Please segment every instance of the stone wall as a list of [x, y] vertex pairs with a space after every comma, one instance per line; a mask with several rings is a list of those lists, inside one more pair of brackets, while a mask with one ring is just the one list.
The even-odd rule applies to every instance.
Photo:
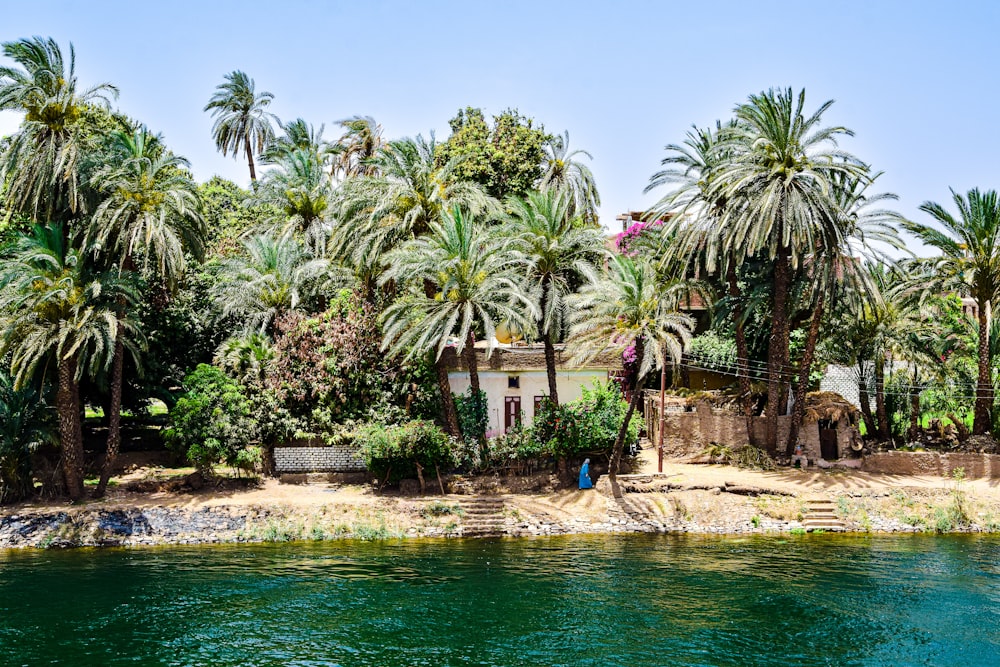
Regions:
[[904, 452], [894, 451], [875, 453], [865, 457], [861, 469], [866, 472], [901, 475], [934, 475], [950, 477], [955, 469], [963, 468], [966, 478], [985, 478], [1000, 477], [1000, 455], [968, 453]]
[[278, 473], [337, 472], [360, 472], [366, 470], [365, 464], [356, 448], [352, 446], [331, 446], [313, 447], [305, 446], [303, 447], [275, 447], [274, 452], [275, 468]]
[[[669, 458], [700, 459], [705, 449], [712, 443], [728, 446], [735, 449], [747, 444], [746, 423], [742, 414], [722, 409], [715, 409], [707, 402], [699, 402], [692, 412], [678, 412], [676, 406], [666, 405], [664, 417], [664, 455]], [[804, 422], [800, 430], [799, 439], [809, 460], [814, 461], [821, 458], [818, 423], [814, 422]], [[647, 434], [654, 447], [658, 444], [659, 408], [658, 398], [647, 398], [646, 417]], [[839, 457], [844, 458], [851, 457], [852, 430], [848, 427], [837, 427]], [[778, 435], [779, 451], [783, 451], [788, 438], [791, 416], [778, 416]], [[754, 440], [759, 443], [764, 441], [766, 434], [766, 417], [753, 417]]]

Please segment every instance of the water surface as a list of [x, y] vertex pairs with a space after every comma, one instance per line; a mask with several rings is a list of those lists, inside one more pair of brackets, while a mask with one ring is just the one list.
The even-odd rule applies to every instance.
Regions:
[[0, 665], [602, 665], [1000, 665], [1000, 539], [968, 537], [840, 537], [824, 535], [738, 539], [656, 536], [331, 543], [146, 549], [0, 552]]

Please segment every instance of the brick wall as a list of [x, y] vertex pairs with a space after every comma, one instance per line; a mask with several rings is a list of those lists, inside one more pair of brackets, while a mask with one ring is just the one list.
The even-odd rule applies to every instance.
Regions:
[[324, 446], [322, 447], [275, 447], [274, 452], [275, 465], [277, 473], [336, 472], [357, 472], [366, 470], [364, 463], [355, 447], [349, 446]]
[[970, 453], [896, 452], [875, 453], [865, 457], [861, 467], [863, 471], [900, 475], [937, 475], [948, 477], [958, 468], [963, 468], [966, 478], [1000, 478], [1000, 455]]

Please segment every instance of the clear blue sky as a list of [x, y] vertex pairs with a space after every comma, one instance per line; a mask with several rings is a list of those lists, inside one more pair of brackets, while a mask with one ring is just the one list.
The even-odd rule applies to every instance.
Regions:
[[[332, 122], [354, 114], [373, 115], [391, 138], [435, 131], [442, 140], [448, 135], [447, 122], [461, 106], [479, 106], [491, 114], [513, 106], [556, 132], [569, 129], [572, 147], [588, 149], [602, 198], [602, 223], [613, 228], [617, 212], [649, 206], [657, 197], [641, 193], [669, 143], [681, 142], [688, 127], [730, 117], [733, 106], [751, 94], [773, 86], [806, 87], [810, 108], [830, 98], [837, 101], [824, 120], [852, 128], [857, 134], [842, 145], [885, 173], [880, 190], [898, 193], [901, 214], [927, 221], [916, 209], [924, 200], [950, 201], [949, 188], [1000, 188], [1000, 134], [997, 130], [1000, 52], [1000, 2], [625, 2], [425, 2], [48, 2], [0, 5], [0, 39], [5, 41], [33, 35], [52, 36], [64, 45], [75, 43], [80, 83], [113, 82], [122, 90], [116, 106], [164, 134], [172, 149], [190, 159], [199, 181], [216, 174], [248, 184], [246, 163], [217, 155], [210, 135], [211, 119], [201, 110], [225, 73], [241, 68], [276, 97], [273, 109], [283, 120], [301, 116], [337, 137]], [[0, 113], [0, 134], [9, 133], [17, 120]]]

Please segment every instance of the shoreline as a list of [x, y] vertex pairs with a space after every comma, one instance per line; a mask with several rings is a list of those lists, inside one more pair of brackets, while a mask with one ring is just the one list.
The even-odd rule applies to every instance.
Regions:
[[807, 532], [809, 506], [821, 496], [838, 527], [811, 532], [870, 534], [1000, 533], [1000, 492], [986, 479], [958, 485], [942, 479], [892, 477], [878, 484], [855, 475], [791, 478], [792, 473], [760, 473], [721, 466], [703, 466], [680, 473], [619, 476], [620, 497], [616, 497], [605, 477], [591, 490], [543, 490], [416, 496], [379, 495], [362, 486], [316, 484], [292, 488], [270, 480], [259, 489], [229, 494], [126, 494], [77, 506], [29, 505], [0, 508], [0, 549], [28, 549], [248, 543], [349, 539], [376, 540], [433, 538], [522, 537], [579, 534], [611, 534], [784, 535]]

